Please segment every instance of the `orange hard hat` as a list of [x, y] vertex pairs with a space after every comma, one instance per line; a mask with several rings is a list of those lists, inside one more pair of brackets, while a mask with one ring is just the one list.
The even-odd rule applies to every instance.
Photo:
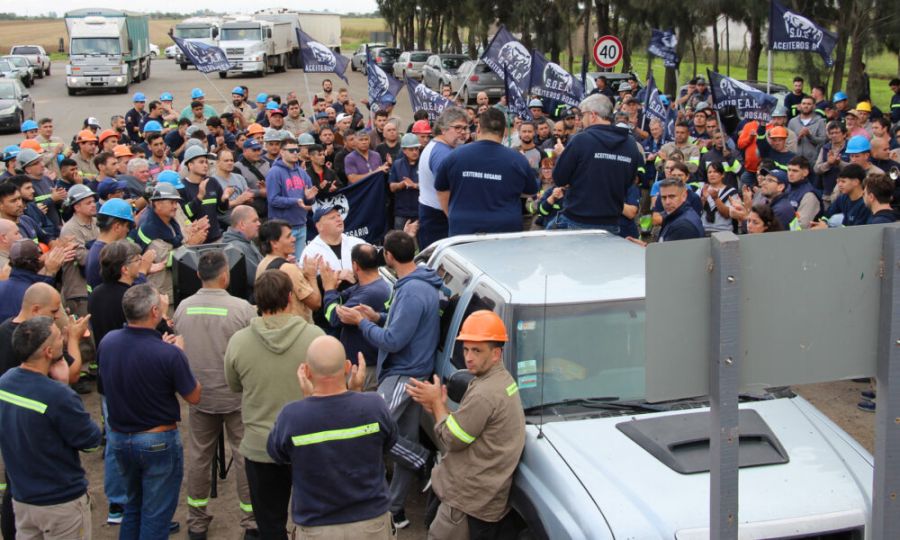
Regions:
[[24, 139], [19, 145], [20, 150], [28, 148], [33, 150], [38, 153], [43, 153], [44, 150], [36, 139]]
[[788, 135], [787, 129], [781, 126], [775, 126], [769, 130], [769, 137], [774, 138], [786, 138]]
[[98, 140], [97, 136], [89, 129], [85, 129], [80, 131], [77, 135], [77, 142], [88, 142], [90, 141], [97, 142]]
[[250, 135], [261, 134], [265, 133], [265, 128], [258, 123], [251, 123], [247, 128], [247, 133]]
[[428, 121], [423, 119], [417, 121], [413, 124], [411, 132], [415, 134], [431, 134], [431, 127]]
[[485, 342], [491, 341], [496, 342], [508, 342], [508, 337], [504, 323], [494, 312], [487, 310], [479, 310], [470, 314], [465, 320], [462, 325], [457, 341], [462, 341]]
[[[107, 139], [113, 137], [118, 138], [119, 134], [115, 130], [111, 129], [106, 129], [100, 133], [99, 138], [99, 143], [101, 144]], [[89, 132], [89, 130], [84, 130]], [[78, 135], [81, 136], [81, 133]]]
[[126, 157], [133, 157], [134, 155], [131, 150], [129, 146], [121, 144], [114, 146], [113, 151], [115, 158]]

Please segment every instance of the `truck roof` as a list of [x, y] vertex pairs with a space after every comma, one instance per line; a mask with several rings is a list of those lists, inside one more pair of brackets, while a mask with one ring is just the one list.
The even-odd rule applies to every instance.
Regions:
[[549, 276], [546, 289], [546, 304], [579, 303], [643, 298], [645, 294], [645, 249], [605, 231], [579, 231], [575, 232], [553, 231], [536, 231], [523, 233], [466, 236], [448, 239], [442, 248], [440, 244], [434, 249], [453, 255], [457, 259], [478, 268], [510, 293], [512, 304], [543, 304], [545, 300], [545, 276]]
[[83, 8], [66, 12], [64, 16], [66, 18], [74, 18], [94, 16], [109, 17], [120, 17], [146, 15], [142, 13], [120, 10], [104, 8]]

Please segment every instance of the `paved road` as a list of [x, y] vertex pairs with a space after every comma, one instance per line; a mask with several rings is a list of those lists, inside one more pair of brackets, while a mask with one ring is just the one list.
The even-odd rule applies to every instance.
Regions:
[[[36, 103], [36, 119], [43, 117], [52, 117], [55, 125], [55, 133], [68, 142], [82, 126], [85, 119], [91, 115], [99, 119], [104, 128], [108, 127], [110, 117], [115, 114], [123, 114], [131, 108], [131, 95], [138, 91], [143, 92], [149, 100], [156, 99], [163, 92], [171, 92], [175, 97], [175, 106], [179, 109], [189, 105], [191, 88], [200, 87], [206, 94], [207, 103], [219, 110], [223, 109], [230, 100], [230, 91], [234, 86], [242, 84], [249, 87], [251, 98], [260, 92], [285, 96], [291, 90], [295, 91], [300, 99], [304, 101], [304, 112], [308, 114], [311, 109], [307, 95], [303, 71], [293, 70], [279, 74], [270, 74], [264, 78], [254, 76], [221, 78], [214, 74], [207, 80], [201, 73], [193, 69], [181, 71], [173, 60], [159, 59], [153, 62], [150, 79], [130, 87], [128, 94], [117, 94], [109, 91], [68, 97], [64, 78], [66, 64], [56, 61], [52, 67], [52, 76], [37, 80], [31, 91]], [[333, 79], [335, 89], [347, 86], [353, 99], [357, 102], [366, 95], [367, 87], [365, 77], [348, 69], [347, 76], [350, 81], [349, 86], [333, 74], [313, 74], [308, 76], [309, 92], [314, 93], [321, 90], [321, 81], [326, 78]], [[398, 104], [395, 110], [405, 126], [412, 118], [412, 113], [405, 90], [398, 99]], [[0, 145], [18, 144], [22, 137], [17, 133], [0, 135]]]

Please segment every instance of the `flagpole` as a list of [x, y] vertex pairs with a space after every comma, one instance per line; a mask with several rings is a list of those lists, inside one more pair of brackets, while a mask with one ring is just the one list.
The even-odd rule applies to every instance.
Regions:
[[221, 97], [226, 104], [230, 102], [213, 83], [206, 73], [201, 71], [202, 74], [207, 81], [213, 88], [217, 94]]
[[770, 93], [770, 89], [772, 80], [772, 52], [771, 47], [768, 52], [767, 67], [767, 81], [766, 90], [767, 94]]
[[310, 92], [307, 73], [304, 66], [303, 76], [304, 78], [305, 87], [307, 98], [310, 104], [310, 110], [314, 118], [314, 110], [315, 110], [312, 98]]

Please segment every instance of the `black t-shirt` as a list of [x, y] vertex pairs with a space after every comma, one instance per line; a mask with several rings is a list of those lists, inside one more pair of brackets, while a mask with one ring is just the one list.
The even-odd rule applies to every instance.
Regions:
[[340, 260], [341, 262], [342, 250], [342, 243], [338, 243], [337, 245], [331, 245], [326, 243], [331, 249], [335, 255], [339, 262]]
[[0, 325], [0, 377], [9, 370], [21, 364], [14, 356], [12, 346], [12, 335], [19, 324], [13, 322], [13, 318], [9, 318]]
[[[96, 345], [99, 346], [105, 335], [111, 331], [120, 329], [125, 325], [126, 321], [122, 307], [122, 300], [129, 286], [121, 282], [110, 283], [105, 282], [93, 289], [88, 301], [88, 310], [91, 316], [90, 324]], [[103, 384], [98, 369], [97, 385], [98, 393], [103, 395]]]

